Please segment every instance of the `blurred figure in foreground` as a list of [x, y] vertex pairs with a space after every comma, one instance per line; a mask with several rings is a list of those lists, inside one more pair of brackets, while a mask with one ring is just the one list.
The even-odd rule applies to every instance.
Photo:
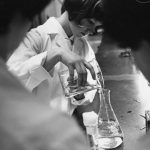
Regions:
[[17, 78], [12, 75], [7, 69], [5, 63], [9, 55], [16, 49], [26, 33], [30, 27], [30, 23], [34, 16], [42, 10], [51, 0], [13, 0], [14, 1], [6, 0], [0, 0], [0, 20], [1, 18], [0, 27], [0, 150], [64, 150], [88, 150], [84, 137], [81, 131], [76, 124], [71, 118], [64, 114], [51, 110], [47, 107], [38, 102], [38, 99], [34, 97], [27, 91]]

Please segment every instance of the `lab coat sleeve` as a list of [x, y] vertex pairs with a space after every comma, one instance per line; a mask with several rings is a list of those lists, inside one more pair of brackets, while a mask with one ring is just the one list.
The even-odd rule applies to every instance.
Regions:
[[38, 31], [38, 29], [32, 29], [26, 36], [22, 43], [20, 45], [11, 56], [8, 61], [7, 63], [9, 70], [19, 77], [28, 89], [32, 91], [35, 87], [37, 87], [40, 83], [49, 78], [50, 74], [44, 69], [42, 65], [44, 64], [47, 55], [47, 51], [51, 49], [51, 41], [50, 36], [49, 36], [46, 34]]

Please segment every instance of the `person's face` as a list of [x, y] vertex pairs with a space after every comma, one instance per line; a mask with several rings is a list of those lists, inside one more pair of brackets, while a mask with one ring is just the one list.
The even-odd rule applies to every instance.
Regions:
[[135, 61], [137, 65], [142, 72], [149, 82], [150, 82], [150, 43], [145, 41], [143, 43], [142, 41], [139, 47], [135, 53], [133, 50], [133, 56], [134, 54]]
[[94, 19], [82, 19], [80, 22], [80, 24], [78, 24], [74, 21], [70, 21], [70, 27], [72, 32], [75, 37], [81, 37], [87, 35], [87, 34], [95, 32], [95, 29], [96, 27], [101, 25], [102, 24], [98, 21]]

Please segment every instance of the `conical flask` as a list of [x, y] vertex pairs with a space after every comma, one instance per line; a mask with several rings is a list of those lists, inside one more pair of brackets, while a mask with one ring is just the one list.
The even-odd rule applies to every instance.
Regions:
[[108, 89], [100, 89], [99, 92], [100, 103], [100, 107], [98, 117], [98, 125], [96, 137], [98, 145], [99, 148], [103, 148], [107, 149], [118, 147], [123, 141], [123, 133], [117, 118], [111, 105], [110, 100], [110, 90]]

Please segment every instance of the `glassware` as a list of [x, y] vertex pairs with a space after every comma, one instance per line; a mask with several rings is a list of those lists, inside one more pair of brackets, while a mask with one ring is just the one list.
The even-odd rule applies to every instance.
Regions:
[[145, 121], [146, 127], [146, 133], [148, 133], [150, 129], [150, 110], [145, 110], [145, 119], [146, 123]]
[[97, 143], [99, 148], [103, 148], [107, 149], [114, 148], [118, 147], [123, 141], [123, 133], [116, 116], [110, 102], [110, 90], [106, 89], [101, 89], [103, 90], [99, 90], [100, 102], [100, 107], [98, 117], [98, 125], [97, 132], [95, 136], [96, 140], [97, 138]]
[[98, 121], [98, 115], [93, 111], [89, 112], [85, 112], [82, 114], [83, 118], [83, 122], [85, 127], [86, 127], [86, 131], [87, 141], [90, 146], [91, 150], [96, 150], [97, 148], [97, 144], [95, 138], [94, 134], [95, 135], [96, 134]]
[[99, 84], [98, 85], [96, 80], [91, 81], [93, 82], [91, 83], [90, 84], [87, 80], [87, 84], [84, 86], [79, 86], [78, 83], [78, 76], [76, 71], [74, 71], [74, 77], [72, 78], [70, 77], [69, 70], [66, 70], [59, 72], [60, 81], [66, 97], [69, 98], [70, 98], [77, 95], [82, 94], [86, 92], [100, 88], [102, 87]]
[[100, 67], [96, 59], [95, 58], [90, 61], [89, 62], [93, 67], [96, 75], [96, 79], [98, 84], [103, 88], [104, 88], [104, 80], [102, 72]]

